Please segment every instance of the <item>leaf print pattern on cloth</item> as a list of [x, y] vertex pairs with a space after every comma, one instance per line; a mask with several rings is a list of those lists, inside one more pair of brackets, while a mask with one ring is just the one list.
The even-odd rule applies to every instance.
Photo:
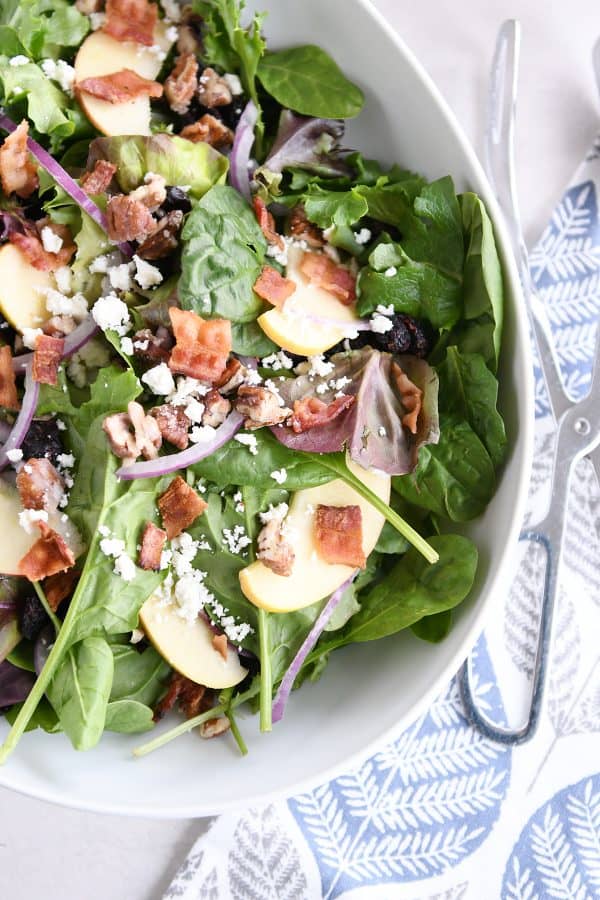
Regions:
[[531, 900], [551, 898], [581, 900], [596, 900], [600, 891], [600, 776], [596, 775], [560, 791], [531, 817], [521, 834], [506, 867], [503, 881], [502, 900]]
[[[350, 889], [362, 886], [416, 880], [442, 873], [474, 851], [490, 832], [509, 784], [511, 749], [490, 743], [466, 724], [455, 680], [448, 689], [414, 725], [361, 766], [331, 782], [289, 801], [289, 806], [320, 866], [324, 898], [333, 898]], [[481, 705], [492, 716], [502, 720], [503, 712], [497, 691], [493, 685], [493, 673], [484, 640], [480, 641], [475, 658], [476, 690]]]

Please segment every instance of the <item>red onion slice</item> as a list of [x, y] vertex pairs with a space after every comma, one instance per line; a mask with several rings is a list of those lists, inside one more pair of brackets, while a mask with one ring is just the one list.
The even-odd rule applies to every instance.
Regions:
[[151, 460], [121, 467], [116, 473], [117, 477], [123, 480], [133, 480], [139, 478], [149, 478], [163, 476], [190, 466], [209, 456], [226, 443], [241, 429], [245, 417], [234, 411], [228, 417], [222, 425], [217, 428], [213, 439], [205, 443], [198, 443], [181, 452]]
[[[88, 315], [65, 339], [62, 359], [67, 358], [81, 349], [99, 330], [99, 329], [91, 315]], [[33, 353], [27, 353], [13, 358], [13, 371], [17, 374], [23, 373], [33, 360]]]
[[254, 130], [258, 116], [258, 111], [253, 101], [249, 101], [241, 116], [236, 129], [234, 141], [230, 157], [230, 181], [233, 187], [249, 201], [251, 200], [249, 165], [251, 152], [255, 139]]
[[357, 570], [332, 594], [291, 663], [280, 684], [272, 705], [272, 721], [275, 723], [281, 720], [296, 678], [306, 658], [315, 645], [341, 599], [345, 591], [350, 585], [356, 576]]
[[9, 463], [8, 452], [14, 449], [19, 449], [28, 431], [35, 413], [39, 397], [39, 384], [33, 378], [31, 365], [28, 365], [25, 372], [25, 391], [20, 412], [4, 445], [0, 450], [0, 470], [4, 469]]

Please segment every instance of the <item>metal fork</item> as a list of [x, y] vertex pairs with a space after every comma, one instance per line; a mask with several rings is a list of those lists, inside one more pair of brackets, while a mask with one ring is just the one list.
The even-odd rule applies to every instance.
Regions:
[[508, 20], [502, 25], [497, 40], [491, 72], [485, 145], [487, 174], [507, 224], [513, 250], [518, 266], [531, 327], [557, 430], [552, 472], [551, 500], [547, 514], [535, 528], [521, 533], [520, 540], [536, 541], [546, 550], [546, 568], [530, 706], [526, 722], [517, 729], [503, 728], [490, 721], [478, 707], [473, 690], [469, 659], [459, 672], [459, 685], [466, 715], [469, 721], [489, 739], [506, 744], [519, 744], [527, 741], [534, 735], [540, 719], [552, 648], [552, 624], [562, 564], [562, 549], [571, 475], [576, 463], [589, 454], [600, 482], [600, 326], [596, 340], [595, 364], [590, 391], [582, 401], [574, 402], [564, 390], [547, 317], [532, 281], [527, 251], [522, 232], [516, 190], [514, 155], [514, 130], [520, 36], [520, 23], [516, 20]]

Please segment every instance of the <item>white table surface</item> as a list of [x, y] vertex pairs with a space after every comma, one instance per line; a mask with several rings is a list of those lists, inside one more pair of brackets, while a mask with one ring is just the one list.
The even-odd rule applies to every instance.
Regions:
[[[464, 0], [420, 0], [416, 2], [376, 0], [377, 5], [425, 65], [456, 113], [471, 140], [479, 151], [488, 67], [498, 26], [508, 16], [520, 17], [523, 27], [521, 82], [518, 131], [519, 175], [522, 215], [528, 240], [535, 240], [571, 174], [593, 140], [599, 119], [596, 91], [591, 65], [591, 50], [600, 25], [595, 1], [571, 0], [568, 4], [544, 3], [540, 0]], [[0, 897], [12, 900], [32, 900], [38, 896], [48, 900], [154, 900], [159, 897], [192, 842], [206, 825], [206, 821], [161, 821], [104, 816], [63, 809], [0, 789]]]

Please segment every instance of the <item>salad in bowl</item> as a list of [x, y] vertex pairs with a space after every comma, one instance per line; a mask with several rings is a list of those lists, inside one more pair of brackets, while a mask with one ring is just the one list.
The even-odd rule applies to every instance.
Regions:
[[503, 317], [503, 277], [490, 218], [479, 196], [457, 192], [449, 175], [430, 181], [401, 165], [383, 166], [346, 143], [344, 123], [360, 114], [365, 98], [326, 51], [314, 45], [267, 48], [260, 14], [244, 25], [242, 5], [231, 0], [198, 0], [182, 8], [171, 0], [28, 0], [7, 4], [0, 14], [0, 225], [0, 511], [6, 532], [0, 552], [0, 708], [9, 725], [0, 755], [4, 763], [30, 728], [65, 733], [77, 750], [93, 749], [105, 731], [141, 735], [168, 714], [174, 724], [135, 750], [140, 757], [195, 727], [204, 738], [228, 734], [246, 751], [236, 712], [250, 704], [264, 732], [280, 726], [291, 690], [321, 677], [334, 650], [412, 629], [416, 639], [440, 642], [452, 627], [452, 610], [468, 596], [477, 573], [478, 547], [459, 529], [482, 514], [492, 497], [508, 444], [497, 401]]

